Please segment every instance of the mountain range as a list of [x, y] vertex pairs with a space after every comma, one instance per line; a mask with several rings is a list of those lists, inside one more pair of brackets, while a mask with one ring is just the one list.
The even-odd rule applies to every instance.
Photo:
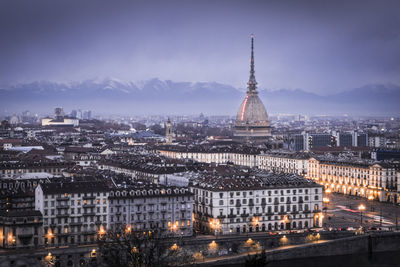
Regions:
[[[17, 112], [24, 110], [30, 110], [35, 112], [51, 114], [54, 107], [62, 106], [67, 111], [74, 109], [92, 109], [95, 113], [124, 114], [198, 114], [235, 115], [239, 106], [245, 95], [245, 91], [229, 85], [212, 82], [175, 82], [168, 80], [153, 79], [141, 82], [126, 82], [115, 79], [107, 78], [105, 79], [95, 79], [78, 82], [61, 83], [44, 81], [33, 82], [0, 87], [0, 111]], [[300, 89], [293, 90], [283, 89], [277, 90], [259, 89], [259, 95], [269, 114], [284, 113], [340, 115], [338, 114], [369, 115], [392, 115], [400, 112], [400, 86], [391, 84], [373, 84], [350, 90], [327, 95], [320, 95]]]

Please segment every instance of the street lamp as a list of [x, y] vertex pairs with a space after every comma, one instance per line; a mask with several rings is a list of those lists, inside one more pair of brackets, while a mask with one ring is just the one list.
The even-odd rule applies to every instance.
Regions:
[[100, 227], [98, 233], [99, 239], [100, 239], [106, 234], [106, 230], [104, 229], [103, 225], [100, 225]]
[[132, 226], [131, 225], [127, 225], [125, 229], [125, 234], [131, 234], [132, 230]]
[[359, 212], [360, 210], [361, 224], [361, 228], [363, 224], [362, 219], [363, 219], [362, 214], [363, 216], [362, 212], [365, 211], [366, 207], [362, 204], [361, 203], [358, 207]]
[[325, 190], [326, 191], [324, 192], [328, 194], [332, 192], [330, 188], [328, 188]]
[[217, 231], [219, 231], [220, 225], [220, 223], [218, 219], [211, 219], [210, 222], [210, 227], [213, 231], [214, 229], [214, 233], [217, 237]]
[[54, 235], [51, 229], [49, 228], [47, 233], [46, 235], [47, 241], [47, 245], [49, 245], [51, 240], [54, 238]]
[[55, 257], [51, 254], [53, 253], [48, 252], [48, 253], [44, 258], [42, 261], [42, 263], [46, 266], [53, 266], [55, 263]]

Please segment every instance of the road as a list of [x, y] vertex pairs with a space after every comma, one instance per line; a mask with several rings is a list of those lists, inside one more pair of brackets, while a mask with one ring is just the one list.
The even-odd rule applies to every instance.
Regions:
[[[348, 196], [335, 193], [325, 194], [324, 197], [330, 200], [329, 204], [323, 204], [328, 209], [324, 211], [325, 215], [324, 222], [326, 227], [340, 228], [349, 227], [358, 228], [361, 224], [361, 216], [362, 218], [363, 226], [368, 228], [371, 227], [382, 227], [392, 229], [396, 229], [398, 219], [397, 216], [400, 216], [400, 206], [388, 203], [384, 203], [375, 201], [370, 201], [366, 199], [353, 196]], [[365, 209], [362, 213], [357, 209], [361, 204], [364, 205]]]

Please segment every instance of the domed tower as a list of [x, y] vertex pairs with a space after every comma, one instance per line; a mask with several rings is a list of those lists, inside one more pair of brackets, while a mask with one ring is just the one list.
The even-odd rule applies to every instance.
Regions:
[[236, 119], [234, 134], [235, 139], [239, 139], [244, 141], [261, 142], [267, 141], [271, 135], [271, 131], [270, 124], [266, 110], [263, 104], [258, 95], [257, 88], [257, 83], [255, 78], [254, 61], [254, 37], [255, 36], [251, 35], [251, 52], [250, 73], [250, 77], [247, 86], [248, 90], [246, 96], [241, 105], [238, 111]]

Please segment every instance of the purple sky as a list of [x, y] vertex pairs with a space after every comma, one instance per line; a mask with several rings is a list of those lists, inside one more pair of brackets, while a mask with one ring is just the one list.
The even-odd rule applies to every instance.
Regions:
[[5, 0], [0, 2], [0, 84], [27, 82], [38, 80], [65, 81], [110, 77], [131, 81], [144, 80], [155, 77], [177, 81], [215, 81], [243, 88], [248, 80], [250, 46], [249, 35], [255, 33], [255, 51], [256, 77], [260, 87], [269, 89], [294, 88], [325, 94], [335, 91], [340, 91], [373, 83], [389, 83], [400, 84], [400, 1], [244, 1], [190, 1], [159, 1], [81, 0], [77, 1]]

